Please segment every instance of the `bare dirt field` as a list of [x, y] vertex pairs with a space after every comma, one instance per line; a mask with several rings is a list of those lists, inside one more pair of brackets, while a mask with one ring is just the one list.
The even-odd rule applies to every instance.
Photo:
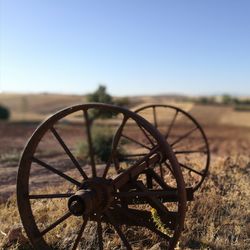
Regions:
[[[0, 149], [1, 153], [0, 160], [0, 202], [4, 201], [13, 194], [15, 193], [16, 178], [18, 166], [18, 162], [22, 151], [27, 141], [38, 125], [38, 123], [0, 123], [0, 132], [1, 142]], [[213, 171], [213, 162], [219, 158], [223, 158], [235, 156], [250, 156], [250, 128], [232, 126], [212, 125], [206, 125], [204, 128], [209, 139], [209, 143], [212, 156], [211, 171]], [[68, 137], [78, 137], [77, 132], [69, 132]], [[60, 160], [60, 156], [56, 156], [52, 155], [48, 156]], [[37, 178], [43, 179], [43, 177], [38, 174]]]
[[[180, 241], [179, 249], [250, 249], [249, 235], [250, 229], [250, 212], [249, 208], [250, 192], [250, 112], [236, 112], [230, 107], [226, 107], [187, 105], [180, 104], [188, 110], [202, 125], [208, 138], [212, 157], [208, 178], [195, 196], [195, 201], [189, 204], [185, 229], [182, 237]], [[18, 119], [13, 121], [0, 123], [0, 198], [1, 208], [0, 217], [2, 226], [0, 236], [0, 241], [6, 242], [2, 248], [7, 249], [13, 246], [7, 243], [6, 237], [13, 227], [7, 223], [11, 221], [2, 218], [6, 216], [13, 216], [13, 206], [15, 206], [12, 201], [6, 202], [15, 192], [16, 178], [18, 166], [18, 162], [22, 151], [28, 139], [32, 134], [38, 125], [38, 122], [22, 121]], [[44, 183], [50, 182], [53, 186], [53, 182], [57, 183], [52, 173], [50, 177], [47, 172], [39, 171], [33, 174], [34, 185], [38, 185], [42, 187]], [[73, 126], [63, 135], [66, 141], [77, 141], [82, 127]], [[45, 158], [51, 159], [55, 162], [60, 162], [62, 159], [60, 154], [55, 154], [52, 147], [46, 153]], [[54, 112], [58, 103], [54, 107], [51, 102], [50, 108], [37, 112], [41, 115], [36, 118], [42, 118], [48, 114]], [[20, 224], [18, 217], [15, 211], [15, 223]], [[71, 103], [71, 98], [66, 104]], [[164, 249], [159, 246], [157, 249]], [[59, 108], [64, 107], [61, 104]]]

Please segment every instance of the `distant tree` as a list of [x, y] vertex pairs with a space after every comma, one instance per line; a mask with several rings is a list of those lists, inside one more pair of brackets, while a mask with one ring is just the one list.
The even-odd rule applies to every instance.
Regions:
[[88, 95], [87, 94], [87, 98], [88, 102], [97, 102], [111, 104], [113, 103], [113, 99], [111, 95], [107, 93], [106, 86], [102, 85], [99, 85], [98, 89], [92, 93]]
[[[87, 101], [90, 102], [95, 102], [109, 104], [113, 104], [113, 99], [111, 95], [107, 93], [106, 86], [102, 85], [99, 85], [99, 86], [96, 91], [95, 91], [92, 93], [87, 95]], [[92, 125], [92, 123], [95, 119], [100, 118], [104, 119], [106, 118], [110, 118], [114, 115], [110, 112], [106, 112], [103, 110], [96, 110], [92, 109], [94, 110], [90, 110], [89, 115], [90, 122]]]
[[10, 112], [9, 109], [1, 105], [0, 106], [0, 119], [3, 120], [8, 120], [10, 116]]
[[197, 102], [203, 104], [214, 104], [216, 102], [214, 97], [212, 97], [214, 96], [210, 97], [202, 96], [204, 97], [200, 97]]
[[222, 97], [222, 103], [225, 104], [232, 104], [234, 100], [233, 99], [230, 95], [226, 94], [225, 93]]
[[202, 97], [197, 101], [200, 102], [202, 104], [208, 104], [209, 103], [209, 99], [206, 97]]

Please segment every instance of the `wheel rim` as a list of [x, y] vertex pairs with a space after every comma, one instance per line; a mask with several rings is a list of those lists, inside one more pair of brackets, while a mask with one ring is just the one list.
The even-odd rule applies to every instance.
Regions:
[[[169, 243], [169, 249], [171, 249], [176, 245], [182, 229], [185, 215], [186, 199], [183, 179], [178, 164], [174, 155], [159, 133], [149, 123], [139, 116], [130, 111], [110, 105], [98, 104], [85, 104], [71, 107], [60, 111], [46, 120], [34, 133], [27, 144], [22, 155], [19, 166], [17, 182], [17, 197], [18, 207], [23, 224], [27, 234], [33, 245], [38, 249], [50, 249], [48, 241], [50, 241], [50, 236], [57, 227], [62, 226], [67, 227], [68, 221], [74, 219], [77, 226], [74, 236], [69, 244], [70, 249], [76, 249], [79, 244], [86, 230], [86, 226], [93, 222], [96, 226], [97, 238], [97, 245], [99, 249], [104, 249], [104, 226], [101, 225], [107, 222], [112, 225], [116, 234], [129, 250], [132, 246], [126, 235], [122, 232], [120, 223], [116, 223], [114, 215], [118, 211], [119, 217], [121, 212], [120, 205], [122, 198], [117, 196], [127, 182], [127, 178], [131, 178], [134, 183], [133, 185], [138, 185], [137, 177], [144, 175], [140, 170], [131, 173], [130, 169], [140, 169], [146, 160], [142, 159], [140, 164], [137, 164], [140, 159], [124, 168], [121, 167], [122, 163], [117, 163], [117, 156], [118, 149], [121, 144], [121, 134], [125, 127], [130, 127], [133, 122], [138, 125], [138, 130], [147, 132], [155, 141], [158, 147], [152, 155], [156, 157], [164, 159], [168, 158], [175, 174], [178, 186], [177, 205], [178, 222], [173, 230], [173, 235], [168, 239]], [[94, 110], [105, 112], [108, 111], [122, 117], [122, 121], [118, 122], [119, 126], [115, 130], [112, 149], [112, 161], [106, 162], [104, 166], [96, 162], [91, 134], [92, 128], [89, 123], [89, 111]], [[88, 213], [82, 212], [81, 216], [74, 216], [68, 208], [67, 199], [77, 195], [79, 190], [84, 191], [89, 190], [99, 192], [93, 187], [98, 177], [102, 179], [104, 189], [109, 185], [105, 182], [108, 178], [113, 177], [112, 184], [115, 188], [115, 194], [112, 194], [110, 203], [106, 203], [99, 206], [100, 210], [92, 210]], [[64, 130], [73, 134], [73, 130], [67, 130], [70, 123], [66, 118], [71, 115], [75, 115], [78, 112], [82, 113], [85, 120], [85, 141], [87, 141], [89, 154], [87, 163], [83, 166], [78, 160], [72, 152], [72, 145], [69, 138], [68, 144], [61, 134]], [[53, 159], [56, 154], [54, 151], [52, 156], [43, 155], [42, 150], [48, 150], [51, 155], [50, 147], [52, 146], [50, 137], [46, 137], [48, 132], [54, 139], [55, 143], [60, 147], [75, 169], [65, 170], [60, 168], [64, 158], [61, 158], [59, 166], [54, 166], [51, 162], [47, 162], [48, 157]], [[63, 185], [58, 183], [57, 187], [51, 187], [48, 174], [48, 182], [46, 186], [42, 183], [43, 188], [32, 186], [32, 171], [40, 168], [54, 174], [59, 179], [63, 181]], [[46, 218], [40, 218], [40, 207], [43, 212], [46, 208], [47, 213]], [[148, 188], [144, 185], [136, 188], [140, 192]], [[59, 217], [55, 219], [53, 215], [59, 211], [61, 213]], [[91, 183], [87, 188], [83, 187], [83, 183], [86, 187], [87, 180]], [[121, 172], [120, 177], [114, 177], [113, 176]], [[151, 207], [158, 209], [154, 202]], [[52, 205], [56, 207], [51, 208], [51, 202], [57, 200]], [[160, 207], [163, 203], [157, 203]], [[87, 196], [83, 195], [85, 201]], [[58, 240], [63, 239], [61, 235]], [[118, 201], [114, 201], [115, 196]], [[62, 212], [59, 210], [63, 207]], [[100, 126], [103, 126], [102, 121]]]
[[[199, 123], [197, 122], [195, 118], [185, 111], [177, 107], [169, 105], [158, 104], [154, 105], [147, 105], [135, 110], [135, 112], [150, 121], [162, 134], [172, 148], [181, 167], [185, 183], [187, 188], [191, 188], [194, 192], [201, 186], [208, 173], [210, 161], [210, 152], [207, 138], [203, 129]], [[178, 143], [185, 143], [185, 145], [182, 144], [178, 151]], [[182, 130], [185, 126], [187, 127], [186, 131]]]

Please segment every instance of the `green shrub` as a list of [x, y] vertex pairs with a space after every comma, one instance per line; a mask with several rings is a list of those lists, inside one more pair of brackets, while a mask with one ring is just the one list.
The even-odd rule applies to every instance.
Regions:
[[10, 112], [9, 109], [3, 106], [0, 106], [0, 119], [3, 120], [8, 120], [10, 116]]
[[[96, 159], [97, 162], [107, 162], [111, 154], [113, 137], [113, 132], [108, 128], [104, 128], [93, 126], [92, 139], [93, 146]], [[77, 149], [77, 156], [79, 159], [86, 160], [89, 158], [89, 146], [86, 138], [86, 140], [84, 141], [79, 143]]]

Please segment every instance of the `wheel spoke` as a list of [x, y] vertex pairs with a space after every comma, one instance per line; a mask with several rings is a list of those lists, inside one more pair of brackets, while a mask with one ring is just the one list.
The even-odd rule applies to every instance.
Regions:
[[195, 173], [201, 176], [203, 176], [203, 173], [199, 172], [184, 164], [180, 163], [179, 164], [180, 166], [188, 170], [190, 170], [190, 171]]
[[67, 198], [71, 197], [74, 193], [67, 193], [63, 194], [37, 194], [29, 195], [28, 198], [31, 199], [47, 199], [62, 198]]
[[110, 222], [114, 227], [117, 233], [128, 250], [132, 250], [132, 248], [129, 243], [125, 236], [118, 225], [117, 224], [113, 216], [111, 215], [113, 214], [108, 211], [106, 211], [105, 214]]
[[170, 165], [165, 161], [164, 163], [165, 165], [169, 170], [173, 176], [174, 178], [174, 173]]
[[44, 167], [54, 173], [58, 175], [67, 180], [75, 185], [79, 186], [80, 187], [81, 185], [82, 184], [69, 176], [58, 170], [46, 163], [38, 159], [33, 156], [31, 159], [32, 159], [32, 161], [43, 167]]
[[107, 163], [103, 172], [103, 176], [101, 177], [105, 178], [111, 165], [112, 161], [112, 154], [109, 158], [108, 162]]
[[81, 167], [79, 163], [68, 148], [63, 140], [54, 127], [53, 127], [50, 129], [53, 134], [58, 141], [62, 147], [73, 163], [80, 173], [84, 179], [88, 179], [87, 175], [86, 174]]
[[156, 111], [156, 107], [154, 106], [153, 106], [153, 113], [154, 121], [154, 125], [157, 129], [158, 126], [157, 121]]
[[191, 154], [198, 153], [202, 153], [206, 154], [208, 152], [205, 150], [181, 150], [179, 151], [174, 151], [175, 154]]
[[40, 233], [42, 237], [44, 235], [53, 229], [64, 221], [72, 215], [70, 212], [67, 212], [67, 213], [53, 223], [48, 227], [41, 232]]
[[186, 138], [196, 130], [199, 128], [197, 127], [196, 127], [192, 129], [186, 133], [184, 135], [180, 137], [169, 145], [172, 147], [176, 144], [180, 142], [182, 140]]
[[153, 187], [153, 177], [150, 171], [147, 171], [146, 174], [146, 185], [148, 189], [152, 189]]
[[177, 109], [172, 120], [165, 135], [165, 139], [167, 139], [168, 138], [170, 134], [172, 129], [177, 117], [179, 111]]
[[87, 136], [88, 140], [89, 152], [91, 162], [92, 172], [92, 176], [95, 177], [96, 177], [96, 168], [94, 156], [94, 150], [92, 141], [91, 132], [90, 126], [91, 126], [87, 111], [88, 110], [84, 110], [84, 115], [86, 127]]
[[83, 222], [81, 227], [79, 231], [76, 239], [72, 248], [72, 250], [76, 250], [78, 245], [80, 241], [85, 228], [88, 221], [86, 218]]
[[112, 156], [110, 156], [110, 158], [107, 163], [103, 172], [103, 173], [102, 177], [105, 178], [108, 172], [112, 162]]
[[147, 155], [145, 154], [122, 154], [121, 156], [125, 158], [129, 158], [138, 157], [143, 157]]
[[149, 150], [152, 149], [146, 145], [145, 145], [130, 137], [126, 135], [122, 134], [121, 136], [127, 139], [128, 140], [129, 140], [135, 143], [136, 144], [137, 144]]
[[138, 126], [148, 140], [154, 148], [155, 145], [152, 140], [141, 125], [137, 123]]
[[151, 169], [147, 169], [147, 170], [152, 177], [163, 189], [168, 190], [170, 187], [165, 183], [163, 178], [161, 178], [156, 172]]
[[160, 173], [161, 178], [164, 179], [164, 177], [163, 168], [161, 163], [159, 163]]
[[97, 220], [97, 231], [99, 246], [99, 250], [103, 250], [103, 244], [102, 229], [100, 215]]
[[115, 153], [115, 149], [116, 149], [119, 142], [120, 136], [121, 138], [122, 131], [128, 119], [128, 117], [126, 116], [124, 116], [120, 126], [119, 127], [116, 133], [115, 132], [115, 136], [112, 147], [112, 151], [108, 161], [106, 165], [103, 173], [103, 177], [105, 178], [107, 174], [111, 164], [113, 158], [114, 161]]

